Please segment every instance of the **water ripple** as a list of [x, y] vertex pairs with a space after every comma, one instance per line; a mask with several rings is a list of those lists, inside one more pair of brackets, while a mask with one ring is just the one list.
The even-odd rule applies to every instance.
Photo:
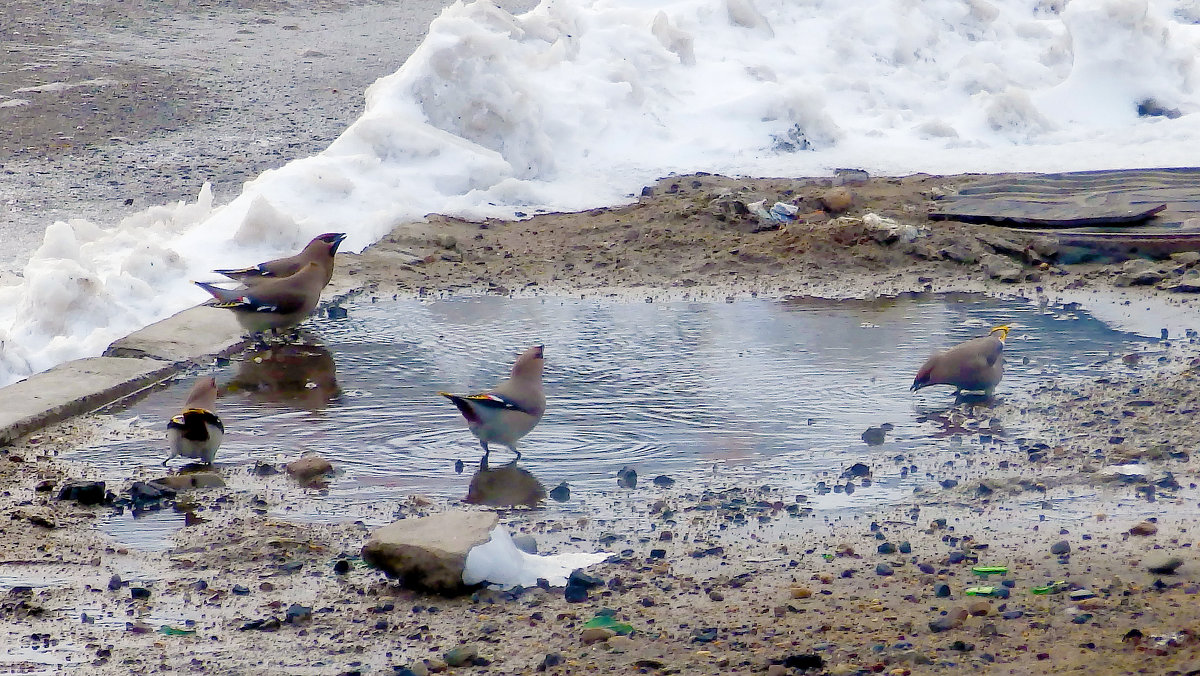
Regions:
[[[470, 473], [453, 474], [455, 460], [474, 465], [482, 452], [457, 412], [437, 391], [473, 392], [489, 387], [507, 374], [514, 356], [529, 344], [546, 344], [547, 413], [541, 425], [520, 442], [525, 466], [548, 485], [564, 479], [583, 489], [614, 486], [614, 471], [628, 464], [647, 477], [659, 473], [705, 476], [726, 467], [808, 490], [814, 477], [834, 477], [853, 462], [867, 462], [879, 473], [875, 489], [856, 492], [853, 499], [869, 501], [905, 495], [957, 457], [985, 449], [977, 434], [937, 417], [953, 404], [948, 390], [907, 391], [916, 367], [931, 353], [1002, 322], [1014, 325], [1001, 397], [1019, 397], [1050, 377], [1094, 373], [1096, 362], [1138, 347], [1140, 340], [1113, 331], [1083, 313], [968, 295], [861, 302], [632, 303], [556, 298], [469, 298], [348, 303], [348, 320], [313, 320], [307, 327], [320, 345], [291, 352], [236, 359], [215, 374], [228, 388], [217, 405], [229, 431], [217, 463], [234, 467], [316, 451], [343, 470], [329, 490], [329, 501], [368, 502], [420, 492], [462, 497]], [[162, 462], [166, 444], [157, 440], [108, 444], [74, 454], [119, 479]], [[169, 419], [191, 383], [187, 379], [134, 405], [125, 415], [157, 426]], [[895, 425], [884, 445], [869, 447], [859, 437], [865, 428], [885, 422]], [[508, 462], [510, 451], [494, 446], [492, 463]], [[902, 457], [918, 471], [900, 471], [896, 457]]]

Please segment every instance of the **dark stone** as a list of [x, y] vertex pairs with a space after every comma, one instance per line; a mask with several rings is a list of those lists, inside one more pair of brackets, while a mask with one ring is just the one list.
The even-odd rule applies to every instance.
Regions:
[[716, 628], [698, 628], [693, 630], [692, 635], [692, 642], [697, 643], [709, 643], [716, 640], [718, 632]]
[[464, 462], [460, 459], [455, 460], [454, 468], [456, 473], [461, 475], [464, 470]]
[[882, 445], [886, 439], [886, 433], [881, 427], [868, 427], [861, 435], [862, 440], [869, 446], [873, 446]]
[[876, 567], [876, 574], [882, 576], [890, 576], [894, 574], [893, 568], [889, 565], [885, 563], [879, 563]]
[[926, 563], [921, 563], [917, 565], [921, 573], [928, 574], [934, 574], [936, 571], [935, 567], [930, 564]]
[[907, 541], [902, 541], [899, 545], [898, 549], [900, 553], [905, 554], [910, 554], [912, 549], [911, 544]]
[[667, 475], [657, 475], [653, 480], [653, 485], [660, 487], [669, 487], [675, 484], [675, 480]]
[[576, 603], [588, 600], [588, 595], [587, 588], [582, 586], [568, 584], [564, 590], [564, 599], [570, 603]]
[[560, 502], [567, 502], [570, 498], [570, 491], [566, 482], [563, 482], [549, 492], [549, 497], [554, 500]]
[[340, 306], [331, 306], [327, 308], [327, 315], [329, 319], [346, 319], [348, 316], [348, 311], [344, 308]]
[[635, 470], [626, 466], [617, 472], [617, 481], [618, 487], [625, 488], [636, 488], [637, 482], [637, 474]]
[[246, 623], [239, 628], [242, 631], [258, 630], [263, 631], [276, 631], [283, 625], [278, 618], [272, 617], [271, 618], [255, 620]]
[[780, 662], [785, 668], [792, 669], [798, 669], [802, 671], [823, 669], [825, 665], [823, 658], [813, 652], [806, 654], [799, 654], [787, 656]]
[[953, 488], [957, 486], [959, 482], [954, 479], [946, 479], [939, 482], [939, 483], [944, 489], [948, 489]]
[[940, 583], [934, 587], [935, 592], [935, 596], [939, 598], [948, 598], [951, 594], [951, 590], [948, 584]]
[[895, 553], [897, 551], [897, 547], [893, 544], [889, 542], [882, 543], [877, 548], [878, 553], [887, 555]]
[[585, 588], [593, 588], [603, 585], [603, 580], [594, 576], [589, 575], [580, 569], [575, 569], [570, 575], [567, 582], [568, 586], [580, 586]]
[[252, 470], [252, 474], [261, 477], [277, 475], [281, 472], [274, 464], [257, 460]]
[[660, 559], [665, 558], [667, 553], [665, 549], [652, 549], [649, 554], [649, 557], [653, 559]]
[[564, 658], [559, 653], [547, 653], [537, 668], [538, 671], [545, 671], [550, 668], [560, 665], [564, 662]]
[[120, 576], [114, 573], [110, 579], [107, 587], [109, 591], [115, 591], [119, 589], [123, 586], [123, 582]]
[[152, 503], [155, 503], [165, 499], [175, 499], [176, 493], [173, 489], [153, 481], [147, 482], [139, 482], [132, 483], [130, 490], [130, 499], [132, 504], [135, 508]]
[[101, 481], [91, 481], [69, 480], [62, 486], [57, 497], [58, 500], [68, 500], [77, 502], [82, 505], [95, 505], [102, 504], [106, 501], [105, 482]]
[[1137, 102], [1137, 114], [1141, 117], [1152, 117], [1156, 116], [1171, 119], [1175, 119], [1180, 117], [1183, 113], [1178, 109], [1165, 106], [1153, 98], [1147, 98]]
[[232, 592], [233, 594], [241, 596], [245, 596], [250, 594], [249, 588], [245, 586], [240, 584], [233, 585]]
[[335, 573], [340, 575], [348, 573], [350, 569], [350, 562], [346, 559], [338, 559], [335, 563], [333, 567]]
[[870, 476], [871, 472], [870, 467], [863, 463], [856, 463], [843, 471], [842, 478], [848, 478], [852, 477], [859, 478]]
[[1069, 543], [1064, 540], [1063, 541], [1059, 541], [1052, 545], [1050, 549], [1051, 554], [1056, 555], [1060, 555], [1069, 554], [1071, 550]]
[[131, 587], [130, 590], [132, 599], [150, 599], [151, 594], [149, 589], [141, 587]]

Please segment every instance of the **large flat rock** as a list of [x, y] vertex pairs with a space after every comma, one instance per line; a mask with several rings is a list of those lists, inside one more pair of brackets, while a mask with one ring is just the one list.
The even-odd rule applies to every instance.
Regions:
[[180, 312], [135, 332], [112, 343], [103, 354], [110, 357], [149, 357], [175, 363], [191, 361], [210, 356], [223, 356], [241, 348], [244, 344], [243, 331], [230, 311], [201, 305]]
[[173, 364], [158, 359], [97, 357], [68, 362], [0, 389], [0, 445], [7, 444], [37, 429], [96, 409], [121, 399], [168, 378], [177, 371]]
[[455, 511], [423, 517], [404, 519], [377, 530], [363, 547], [362, 553], [364, 560], [383, 571], [390, 577], [399, 578], [406, 587], [447, 595], [459, 593], [469, 589], [462, 579], [467, 555], [471, 549], [490, 540], [490, 532], [499, 523], [496, 513]]

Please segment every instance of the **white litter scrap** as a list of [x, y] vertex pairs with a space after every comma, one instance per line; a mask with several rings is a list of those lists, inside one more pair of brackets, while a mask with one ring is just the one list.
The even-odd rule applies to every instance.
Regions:
[[529, 587], [536, 586], [539, 578], [545, 578], [551, 586], [564, 586], [574, 570], [597, 564], [607, 559], [612, 554], [605, 552], [576, 552], [545, 556], [525, 553], [516, 547], [504, 526], [498, 526], [491, 531], [490, 542], [474, 547], [468, 552], [463, 573], [464, 584], [471, 585], [486, 582], [505, 588], [517, 586]]

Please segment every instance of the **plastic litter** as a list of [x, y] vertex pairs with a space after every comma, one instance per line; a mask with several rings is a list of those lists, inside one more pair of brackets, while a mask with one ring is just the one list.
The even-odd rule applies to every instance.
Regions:
[[988, 576], [994, 574], [1005, 575], [1009, 572], [1007, 566], [976, 566], [972, 568], [972, 572], [986, 579]]
[[765, 205], [765, 200], [761, 200], [750, 204], [746, 207], [761, 221], [771, 221], [783, 223], [794, 220], [798, 212], [798, 206], [782, 202], [777, 202], [768, 209]]
[[1057, 581], [1048, 584], [1031, 588], [1031, 593], [1038, 595], [1057, 594], [1066, 590], [1068, 583], [1064, 581]]
[[617, 621], [612, 614], [603, 612], [598, 614], [582, 626], [585, 628], [603, 628], [610, 629], [618, 635], [627, 635], [633, 631], [632, 625]]

